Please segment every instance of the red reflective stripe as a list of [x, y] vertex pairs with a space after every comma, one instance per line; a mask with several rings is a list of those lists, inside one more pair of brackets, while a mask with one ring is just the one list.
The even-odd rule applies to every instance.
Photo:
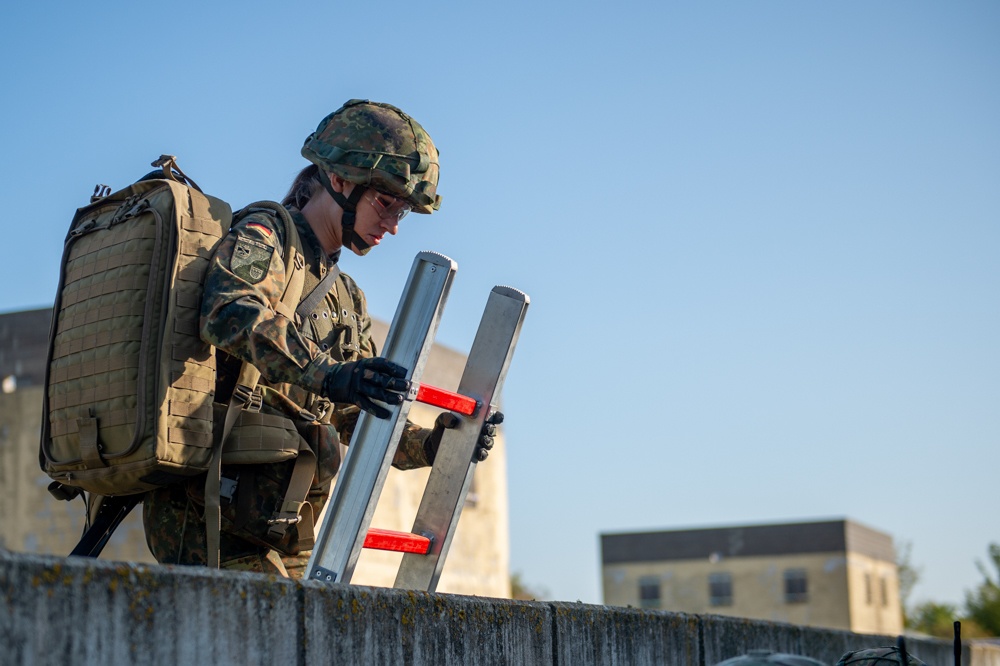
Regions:
[[364, 543], [364, 548], [376, 549], [399, 552], [425, 554], [430, 551], [430, 538], [410, 533], [373, 528], [368, 531]]
[[424, 384], [420, 384], [415, 399], [417, 401], [460, 413], [466, 415], [472, 415], [476, 409], [476, 400], [459, 394]]

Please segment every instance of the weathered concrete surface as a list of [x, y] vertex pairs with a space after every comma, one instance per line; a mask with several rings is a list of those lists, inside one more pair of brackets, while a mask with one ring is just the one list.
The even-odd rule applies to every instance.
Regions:
[[[16, 554], [0, 551], [0, 664], [99, 664], [110, 666], [141, 664], [280, 664], [284, 666], [320, 664], [394, 664], [475, 666], [493, 664], [584, 666], [592, 664], [711, 666], [727, 658], [760, 648], [810, 656], [832, 665], [848, 649], [894, 643], [894, 637], [868, 636], [775, 623], [581, 604], [526, 602], [291, 581], [250, 574]], [[947, 641], [907, 640], [910, 651], [931, 665], [952, 666], [951, 645]], [[1000, 646], [966, 646], [963, 664], [973, 666], [1000, 664]]]
[[503, 601], [494, 599], [350, 586], [329, 586], [309, 581], [304, 585], [305, 664], [440, 664], [444, 665], [511, 664], [549, 664], [552, 652], [551, 611], [547, 604]]
[[582, 604], [554, 603], [554, 659], [546, 663], [571, 665], [582, 664], [702, 664], [701, 651], [698, 639], [698, 616], [658, 611], [646, 611], [630, 608], [597, 606]]
[[167, 567], [119, 564], [75, 558], [58, 558], [5, 554], [0, 556], [0, 664], [226, 664], [301, 663], [300, 587], [291, 582], [246, 574], [225, 574], [203, 570], [187, 572]]
[[[833, 664], [846, 652], [864, 647], [896, 645], [896, 636], [861, 635], [847, 631], [831, 630], [721, 616], [701, 616], [702, 636], [706, 655], [705, 664], [714, 664], [736, 654], [742, 654], [753, 649], [768, 649], [779, 652], [809, 656]], [[953, 645], [947, 641], [907, 639], [906, 644], [909, 653], [920, 658], [931, 665], [954, 666]], [[962, 664], [970, 665], [967, 645]]]

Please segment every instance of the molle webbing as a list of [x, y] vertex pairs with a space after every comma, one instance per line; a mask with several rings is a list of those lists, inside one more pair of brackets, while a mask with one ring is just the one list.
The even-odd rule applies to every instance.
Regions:
[[[249, 411], [240, 412], [230, 434], [223, 445], [222, 458], [223, 464], [255, 464], [279, 462], [296, 456], [300, 447], [301, 438], [296, 429], [293, 421], [283, 416]], [[226, 406], [217, 404], [215, 409], [224, 411]]]
[[[361, 325], [356, 310], [356, 305], [346, 283], [347, 278], [342, 275], [337, 264], [332, 264], [321, 279], [309, 271], [305, 271], [305, 288], [304, 293], [308, 294], [296, 308], [296, 322], [300, 330], [309, 330], [311, 339], [325, 352], [330, 354], [337, 361], [347, 361], [356, 360], [360, 352], [360, 337]], [[323, 259], [312, 245], [305, 244], [306, 259], [312, 265], [318, 265]], [[332, 304], [340, 308], [328, 308], [328, 294], [335, 290], [337, 295]], [[336, 338], [329, 339], [334, 329], [339, 329]], [[315, 412], [310, 404], [309, 409]]]
[[343, 334], [340, 340], [340, 354], [344, 361], [355, 360], [360, 356], [361, 323], [359, 319], [355, 303], [343, 279], [337, 281], [338, 298], [341, 308], [340, 313], [334, 313], [335, 317], [340, 319], [343, 329]]
[[141, 181], [78, 210], [67, 235], [50, 337], [40, 461], [47, 473], [59, 482], [100, 495], [134, 494], [158, 487], [164, 480], [199, 474], [208, 468], [212, 443], [212, 401], [215, 385], [215, 360], [210, 347], [200, 339], [198, 322], [203, 278], [216, 245], [228, 230], [232, 216], [228, 205], [179, 183], [156, 179]]
[[328, 272], [300, 303], [295, 311], [296, 317], [296, 323], [298, 324], [315, 314], [315, 312], [320, 303], [323, 302], [333, 287], [340, 274], [340, 268], [335, 264], [330, 266]]
[[[83, 330], [86, 325], [99, 323], [110, 320], [120, 320], [126, 317], [140, 317], [144, 315], [145, 305], [142, 301], [113, 304], [87, 309], [65, 317], [60, 321], [62, 330]], [[66, 355], [67, 346], [74, 341], [63, 341], [56, 350], [56, 358]], [[89, 294], [79, 300], [70, 299], [66, 306], [74, 305], [90, 298]], [[106, 293], [118, 293], [127, 289], [117, 288]], [[99, 346], [99, 343], [93, 346]]]

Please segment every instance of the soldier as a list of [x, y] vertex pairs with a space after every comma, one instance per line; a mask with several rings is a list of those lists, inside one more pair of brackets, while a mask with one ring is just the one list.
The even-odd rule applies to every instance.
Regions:
[[[340, 444], [348, 444], [362, 408], [380, 419], [391, 413], [379, 403], [400, 404], [406, 392], [405, 369], [377, 355], [364, 293], [336, 264], [344, 247], [362, 257], [397, 228], [409, 211], [428, 215], [440, 207], [438, 150], [421, 125], [394, 106], [353, 99], [325, 118], [307, 139], [300, 153], [312, 163], [299, 173], [282, 203], [297, 229], [306, 271], [298, 310], [308, 310], [300, 319], [281, 304], [288, 277], [283, 256], [289, 237], [281, 211], [250, 206], [217, 249], [204, 282], [200, 336], [216, 348], [219, 360], [217, 395], [228, 402], [243, 361], [253, 364], [262, 374], [255, 395], [260, 409], [241, 413], [223, 452], [249, 440], [256, 446], [303, 450], [297, 458], [265, 464], [222, 465], [224, 486], [236, 487], [230, 500], [222, 499], [221, 567], [301, 577], [308, 558], [309, 541], [299, 542], [329, 496], [331, 482], [340, 466]], [[204, 509], [204, 476], [150, 492], [144, 500], [144, 523], [149, 549], [160, 563], [204, 565], [208, 561]], [[432, 465], [444, 429], [458, 424], [455, 416], [445, 412], [429, 430], [407, 422], [393, 461], [395, 468], [408, 469]], [[296, 518], [279, 520], [297, 460], [304, 455], [317, 461], [308, 494]], [[475, 455], [484, 461], [503, 415], [498, 413], [484, 426]]]
[[[899, 648], [894, 646], [870, 648], [845, 653], [835, 666], [903, 666], [903, 660]], [[926, 666], [925, 662], [908, 654], [906, 666]]]

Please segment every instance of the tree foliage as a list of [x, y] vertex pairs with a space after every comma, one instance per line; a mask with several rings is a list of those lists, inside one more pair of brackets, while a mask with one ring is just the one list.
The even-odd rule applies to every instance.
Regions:
[[991, 544], [988, 549], [990, 562], [997, 573], [996, 577], [981, 561], [976, 563], [985, 580], [973, 591], [967, 591], [964, 607], [960, 609], [953, 605], [928, 601], [911, 608], [907, 604], [907, 598], [920, 577], [921, 570], [912, 564], [910, 557], [911, 548], [909, 543], [903, 543], [897, 554], [897, 566], [899, 574], [901, 600], [903, 604], [905, 626], [910, 629], [940, 638], [951, 639], [954, 634], [954, 624], [956, 620], [961, 622], [961, 631], [964, 638], [1000, 637], [1000, 544]]
[[517, 600], [538, 600], [543, 599], [549, 596], [549, 592], [545, 587], [537, 588], [533, 585], [529, 586], [524, 580], [520, 572], [516, 572], [511, 575], [511, 598]]
[[958, 617], [957, 609], [954, 605], [932, 602], [925, 602], [915, 607], [908, 615], [908, 627], [929, 635], [941, 638], [951, 638], [954, 634], [954, 622]]
[[912, 542], [901, 542], [896, 553], [896, 560], [899, 583], [901, 605], [903, 609], [905, 627], [916, 628], [911, 617], [917, 609], [911, 612], [908, 608], [908, 599], [921, 574], [921, 569], [913, 564], [911, 558]]
[[981, 562], [977, 561], [977, 566], [985, 579], [976, 590], [966, 593], [966, 612], [969, 618], [989, 635], [994, 636], [1000, 636], [1000, 544], [991, 543], [988, 549], [989, 558], [998, 575], [996, 576]]

